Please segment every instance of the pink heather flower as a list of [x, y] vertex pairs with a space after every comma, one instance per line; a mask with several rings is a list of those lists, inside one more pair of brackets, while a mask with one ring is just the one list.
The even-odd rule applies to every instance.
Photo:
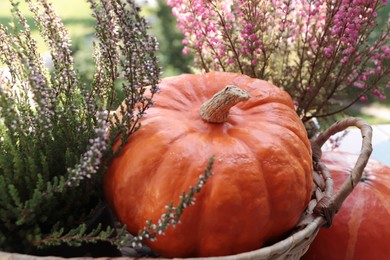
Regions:
[[380, 49], [384, 54], [386, 58], [386, 59], [390, 60], [390, 46], [386, 45], [382, 46], [381, 45]]
[[201, 49], [203, 47], [204, 43], [203, 41], [200, 41], [196, 42], [195, 46], [199, 49]]
[[361, 63], [361, 57], [359, 56], [358, 55], [355, 59], [355, 63], [357, 64]]
[[377, 89], [375, 89], [373, 93], [374, 93], [374, 96], [375, 94], [378, 98], [382, 100], [386, 99], [386, 95], [381, 92]]
[[354, 47], [350, 47], [346, 49], [345, 49], [343, 53], [345, 55], [352, 55], [350, 54], [354, 53], [355, 49]]
[[333, 52], [332, 48], [328, 47], [325, 47], [323, 51], [324, 51], [324, 54], [326, 58], [330, 58], [331, 57]]
[[[268, 1], [248, 0], [221, 0], [217, 1], [203, 0], [167, 0], [178, 20], [178, 28], [184, 33], [186, 52], [194, 51], [196, 62], [206, 71], [218, 70], [239, 72], [250, 76], [274, 81], [279, 86], [287, 90], [294, 99], [301, 101], [297, 106], [297, 113], [304, 117], [305, 113], [318, 109], [310, 107], [319, 103], [317, 108], [323, 112], [322, 107], [327, 105], [327, 100], [334, 98], [349, 85], [365, 91], [382, 88], [388, 78], [388, 67], [390, 55], [390, 47], [388, 46], [389, 32], [385, 30], [383, 35], [378, 37], [376, 42], [368, 44], [367, 39], [375, 24], [375, 18], [379, 9], [386, 0], [272, 0]], [[316, 82], [315, 78], [324, 78], [327, 84]], [[315, 98], [305, 94], [311, 91], [318, 94]], [[334, 93], [332, 97], [326, 96], [321, 97], [322, 93]], [[328, 87], [333, 89], [329, 91], [320, 90]], [[375, 95], [383, 99], [380, 92]]]
[[252, 34], [249, 36], [249, 40], [253, 42], [254, 41], [257, 39], [257, 35], [256, 34]]
[[[342, 53], [346, 56], [348, 56], [355, 52], [356, 47], [359, 43], [359, 36], [362, 28], [366, 28], [366, 23], [370, 28], [375, 24], [369, 23], [367, 24], [368, 19], [370, 21], [374, 19], [377, 13], [372, 10], [376, 6], [376, 1], [370, 0], [371, 1], [359, 0], [342, 0], [339, 5], [335, 5], [337, 9], [331, 26], [330, 31], [333, 37], [333, 41], [330, 42], [328, 47], [331, 46], [339, 46], [338, 48], [344, 49]], [[343, 64], [347, 60], [344, 56], [341, 61]], [[329, 56], [329, 52], [325, 52], [324, 48], [324, 53], [327, 58]]]
[[227, 61], [227, 64], [230, 65], [234, 64], [234, 58], [230, 57]]
[[251, 32], [254, 26], [252, 25], [254, 24], [247, 24], [246, 23], [245, 28], [247, 31]]
[[344, 56], [341, 60], [340, 62], [343, 64], [347, 63], [349, 60], [348, 56]]
[[182, 51], [183, 54], [188, 55], [190, 51], [189, 50], [187, 47], [184, 47]]
[[367, 87], [363, 82], [354, 82], [353, 85], [358, 88], [361, 89], [363, 89]]

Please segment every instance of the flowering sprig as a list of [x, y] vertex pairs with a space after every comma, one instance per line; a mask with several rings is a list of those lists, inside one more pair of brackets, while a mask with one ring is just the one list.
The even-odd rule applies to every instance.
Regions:
[[69, 176], [67, 181], [67, 185], [71, 187], [73, 185], [78, 185], [80, 181], [93, 178], [98, 173], [103, 161], [103, 157], [106, 152], [107, 148], [107, 143], [108, 139], [106, 131], [107, 131], [107, 122], [106, 120], [108, 112], [104, 111], [105, 112], [98, 112], [96, 115], [96, 120], [98, 124], [94, 130], [94, 137], [89, 140], [89, 145], [86, 152], [82, 155], [79, 163], [74, 166], [74, 168], [68, 168]]
[[382, 30], [377, 35], [371, 34], [376, 27], [377, 12], [387, 4], [387, 0], [275, 0], [271, 1], [259, 0], [167, 0], [168, 5], [172, 6], [172, 11], [178, 21], [178, 27], [184, 34], [184, 53], [193, 52], [196, 64], [206, 72], [214, 70], [239, 72], [250, 76], [267, 80], [284, 89], [291, 95], [296, 105], [296, 110], [304, 122], [313, 117], [327, 117], [341, 112], [359, 100], [366, 100], [370, 94], [385, 100], [383, 89], [389, 87], [390, 63], [390, 24], [388, 19]]
[[[102, 90], [103, 95], [109, 97], [105, 107], [109, 111], [120, 104], [114, 102], [117, 94], [115, 88], [117, 84], [121, 84], [125, 97], [120, 110], [120, 116], [113, 114], [110, 130], [113, 141], [120, 135], [124, 144], [128, 136], [139, 128], [139, 119], [143, 117], [144, 112], [153, 104], [152, 99], [154, 94], [158, 92], [158, 85], [161, 73], [157, 58], [154, 53], [158, 48], [158, 44], [156, 38], [147, 33], [149, 26], [145, 19], [139, 15], [139, 9], [133, 1], [109, 0], [101, 0], [99, 3], [94, 0], [88, 0], [93, 11], [93, 15], [97, 21], [97, 26], [96, 35], [99, 40], [96, 44], [95, 53], [95, 57], [97, 68], [94, 78], [94, 84]], [[127, 19], [127, 17], [134, 17], [134, 19]]]
[[117, 239], [113, 241], [120, 246], [127, 244], [133, 247], [142, 247], [145, 240], [155, 241], [158, 236], [165, 235], [165, 230], [170, 226], [174, 227], [178, 224], [180, 224], [180, 219], [183, 213], [185, 208], [195, 204], [195, 195], [200, 192], [207, 181], [213, 174], [211, 171], [214, 161], [214, 157], [211, 157], [209, 161], [203, 174], [199, 176], [199, 179], [195, 186], [190, 186], [188, 192], [183, 191], [182, 195], [180, 197], [180, 201], [178, 205], [174, 206], [173, 202], [166, 206], [165, 207], [165, 211], [158, 220], [156, 224], [151, 221], [153, 220], [147, 220], [143, 229], [139, 231], [137, 235], [132, 236], [118, 235], [119, 240]]
[[[78, 90], [77, 89], [78, 81], [74, 67], [74, 61], [72, 55], [70, 38], [64, 25], [56, 13], [51, 3], [49, 3], [45, 0], [31, 1], [33, 0], [27, 0], [30, 9], [34, 15], [35, 19], [40, 27], [40, 31], [46, 42], [49, 48], [54, 67], [55, 78], [53, 77], [55, 81], [55, 95], [60, 95], [64, 87], [68, 93]], [[50, 30], [45, 30], [45, 28], [50, 28]]]

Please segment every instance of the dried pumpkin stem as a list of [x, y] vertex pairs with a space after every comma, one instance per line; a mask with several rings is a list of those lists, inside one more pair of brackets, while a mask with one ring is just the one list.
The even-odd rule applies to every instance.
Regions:
[[203, 120], [212, 123], [221, 123], [226, 122], [228, 117], [230, 108], [242, 101], [248, 100], [250, 98], [250, 94], [246, 91], [239, 88], [233, 85], [228, 85], [222, 90], [217, 93], [210, 99], [203, 103], [200, 109], [200, 114]]

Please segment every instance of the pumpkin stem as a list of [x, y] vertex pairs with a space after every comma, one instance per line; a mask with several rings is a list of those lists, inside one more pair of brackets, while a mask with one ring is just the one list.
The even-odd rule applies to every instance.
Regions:
[[228, 85], [222, 90], [217, 93], [210, 99], [203, 103], [200, 109], [200, 114], [203, 120], [212, 123], [221, 123], [226, 122], [229, 112], [230, 108], [242, 101], [248, 100], [250, 98], [250, 94], [246, 91], [239, 88], [233, 85]]

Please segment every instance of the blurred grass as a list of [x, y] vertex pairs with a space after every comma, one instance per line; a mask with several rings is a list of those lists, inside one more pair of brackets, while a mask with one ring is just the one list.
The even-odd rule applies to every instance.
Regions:
[[[74, 41], [77, 41], [84, 38], [94, 32], [94, 20], [91, 15], [91, 11], [87, 2], [83, 0], [51, 0], [52, 3], [57, 13], [62, 20], [69, 33], [70, 38]], [[39, 48], [39, 52], [45, 52], [47, 49], [41, 36], [39, 35], [38, 28], [34, 25], [33, 14], [29, 11], [28, 6], [24, 1], [21, 1], [19, 7], [23, 15], [27, 18], [29, 26], [31, 26], [32, 36], [37, 40]], [[7, 26], [12, 21], [11, 12], [12, 7], [8, 0], [0, 0], [0, 23]]]
[[358, 110], [351, 109], [347, 111], [347, 115], [343, 116], [343, 115], [338, 116], [338, 120], [342, 119], [343, 118], [348, 115], [349, 116], [357, 117], [361, 118], [365, 120], [370, 124], [372, 125], [383, 124], [390, 124], [390, 120], [386, 119], [376, 116], [369, 114], [362, 113], [362, 112]]

